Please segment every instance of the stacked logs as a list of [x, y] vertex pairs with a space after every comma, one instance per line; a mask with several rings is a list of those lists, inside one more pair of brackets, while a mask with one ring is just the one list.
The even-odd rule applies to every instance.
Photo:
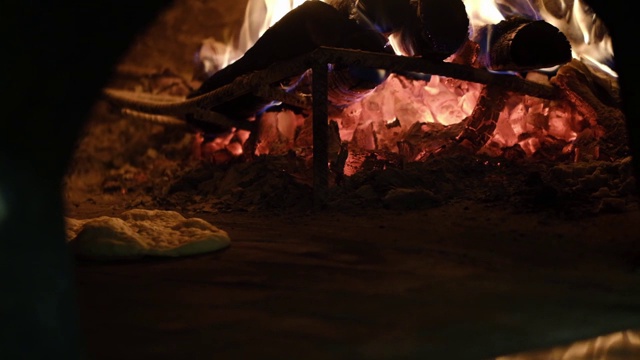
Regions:
[[[571, 61], [571, 47], [565, 36], [552, 25], [540, 20], [511, 17], [499, 23], [485, 26], [470, 39], [470, 23], [462, 0], [330, 0], [326, 2], [308, 1], [291, 11], [267, 31], [243, 57], [205, 80], [201, 86], [188, 97], [193, 97], [207, 93], [230, 83], [240, 76], [266, 68], [270, 65], [297, 57], [324, 46], [393, 54], [389, 41], [393, 41], [397, 50], [405, 55], [420, 57], [435, 61], [452, 61], [499, 71], [525, 71], [555, 66]], [[358, 100], [386, 79], [388, 72], [353, 65], [331, 67], [329, 72], [328, 97], [330, 106], [345, 107]], [[272, 99], [253, 95], [245, 95], [210, 109], [233, 120], [242, 121], [252, 118], [269, 107]], [[480, 119], [480, 111], [476, 111], [458, 138], [472, 141], [474, 150], [478, 150], [482, 142], [495, 128], [494, 117]], [[311, 71], [279, 84], [291, 91], [310, 93]], [[229, 130], [191, 117], [187, 121], [201, 131], [212, 134], [225, 132]], [[465, 55], [465, 51], [474, 48], [474, 44], [480, 48], [480, 57]], [[481, 97], [496, 96], [496, 91], [484, 91]], [[493, 100], [480, 98], [480, 104]], [[492, 89], [501, 89], [498, 83]]]
[[[291, 11], [267, 31], [242, 58], [206, 79], [200, 87], [189, 95], [190, 98], [204, 94], [230, 83], [239, 76], [264, 69], [270, 65], [308, 53], [321, 46], [351, 49], [393, 54], [392, 48], [388, 46], [389, 36], [398, 35], [403, 48], [412, 55], [440, 61], [457, 51], [468, 38], [469, 21], [461, 0], [422, 0], [418, 1], [402, 0], [334, 0], [328, 4], [320, 1], [308, 1]], [[329, 75], [329, 102], [335, 106], [347, 106], [369, 92], [386, 79], [388, 74], [384, 71], [351, 65], [332, 68]], [[260, 113], [270, 105], [271, 100], [252, 95], [247, 95], [210, 109], [234, 120], [246, 120]], [[282, 85], [294, 91], [309, 91], [309, 74], [301, 74], [300, 78], [292, 79]], [[228, 130], [192, 117], [186, 121], [204, 132], [217, 134]]]

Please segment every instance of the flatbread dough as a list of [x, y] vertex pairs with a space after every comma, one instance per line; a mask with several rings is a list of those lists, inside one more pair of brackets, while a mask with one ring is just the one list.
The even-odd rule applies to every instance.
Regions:
[[201, 219], [195, 218], [186, 218], [174, 211], [134, 209], [124, 212], [118, 217], [112, 217], [104, 216], [92, 219], [82, 220], [67, 218], [67, 239], [70, 245], [78, 256], [96, 259], [127, 259], [148, 256], [171, 257], [186, 256], [210, 252], [229, 247], [230, 239], [226, 232]]

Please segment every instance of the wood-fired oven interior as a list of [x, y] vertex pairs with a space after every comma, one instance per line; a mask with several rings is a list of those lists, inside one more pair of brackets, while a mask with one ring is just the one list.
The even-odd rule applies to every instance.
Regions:
[[[325, 358], [365, 359], [432, 358], [450, 359], [511, 358], [508, 354], [535, 350], [543, 358], [579, 353], [579, 359], [616, 352], [640, 355], [638, 301], [640, 297], [637, 222], [639, 212], [633, 160], [609, 31], [589, 6], [577, 0], [499, 1], [391, 1], [377, 0], [308, 2], [291, 11], [295, 1], [177, 0], [134, 40], [117, 65], [85, 124], [63, 183], [69, 246], [75, 253], [81, 324], [91, 358]], [[174, 240], [139, 240], [134, 233], [119, 242], [104, 242], [104, 233], [122, 235], [127, 221], [139, 221], [141, 215], [150, 221], [135, 229], [144, 234], [194, 234], [181, 228], [221, 231], [229, 237], [210, 247], [174, 248]], [[88, 230], [82, 227], [100, 218], [116, 219], [108, 230]], [[286, 15], [265, 33], [257, 31], [268, 17]], [[135, 243], [120, 251], [123, 242]]]

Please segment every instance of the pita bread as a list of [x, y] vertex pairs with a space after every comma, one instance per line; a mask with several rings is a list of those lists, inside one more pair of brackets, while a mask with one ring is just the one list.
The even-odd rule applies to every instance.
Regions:
[[82, 220], [67, 218], [67, 240], [77, 256], [95, 259], [125, 259], [138, 258], [146, 256], [169, 257], [175, 257], [199, 254], [215, 251], [228, 247], [230, 243], [230, 238], [226, 232], [201, 219], [195, 218], [188, 219], [173, 211], [135, 209], [124, 212], [118, 217], [112, 217], [104, 216], [92, 219]]

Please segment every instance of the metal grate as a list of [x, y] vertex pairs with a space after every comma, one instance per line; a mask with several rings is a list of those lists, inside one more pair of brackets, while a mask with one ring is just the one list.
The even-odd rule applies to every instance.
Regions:
[[[327, 203], [329, 170], [328, 163], [328, 65], [354, 65], [382, 69], [405, 76], [412, 73], [438, 75], [488, 85], [494, 85], [505, 91], [510, 91], [548, 99], [558, 98], [560, 92], [557, 88], [540, 84], [525, 80], [515, 75], [497, 73], [464, 65], [444, 62], [438, 62], [417, 58], [346, 49], [320, 47], [312, 52], [290, 60], [272, 65], [266, 69], [243, 75], [226, 85], [200, 96], [188, 99], [153, 95], [110, 89], [105, 89], [104, 95], [112, 104], [133, 113], [154, 116], [172, 117], [179, 121], [187, 116], [192, 115], [202, 121], [230, 128], [253, 130], [255, 123], [244, 120], [234, 120], [208, 109], [248, 94], [253, 94], [270, 100], [274, 100], [298, 107], [313, 110], [313, 193], [314, 206], [318, 209], [323, 208]], [[312, 91], [311, 98], [287, 92], [277, 85], [281, 81], [303, 73], [312, 69]]]

